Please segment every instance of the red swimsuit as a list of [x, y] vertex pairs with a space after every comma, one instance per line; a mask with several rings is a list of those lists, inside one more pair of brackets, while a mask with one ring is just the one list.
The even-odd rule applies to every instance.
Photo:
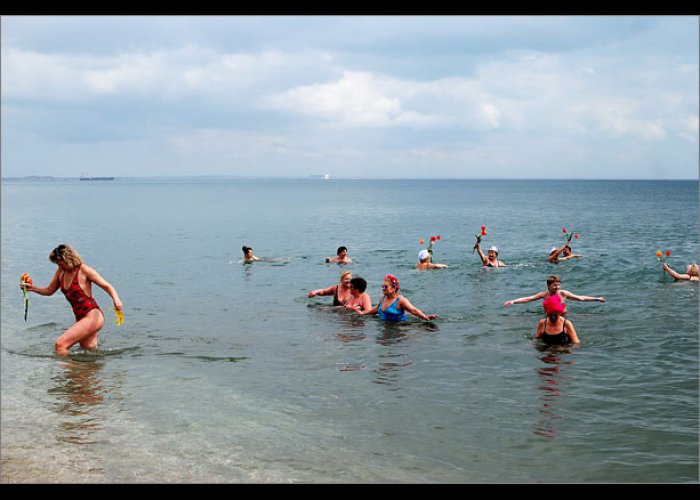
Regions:
[[95, 299], [93, 297], [89, 297], [81, 287], [78, 280], [80, 269], [78, 269], [69, 288], [64, 290], [63, 285], [63, 273], [61, 276], [59, 281], [61, 290], [72, 307], [76, 320], [79, 321], [85, 317], [91, 310], [96, 309], [101, 310]]

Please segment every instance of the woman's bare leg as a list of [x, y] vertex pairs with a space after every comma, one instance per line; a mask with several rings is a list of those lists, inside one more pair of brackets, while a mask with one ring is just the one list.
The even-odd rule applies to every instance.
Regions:
[[97, 349], [97, 335], [104, 323], [104, 317], [101, 311], [97, 309], [93, 309], [82, 319], [74, 324], [67, 330], [56, 340], [55, 345], [56, 354], [60, 356], [64, 356], [68, 354], [68, 350], [77, 343], [80, 343], [81, 347], [94, 350]]

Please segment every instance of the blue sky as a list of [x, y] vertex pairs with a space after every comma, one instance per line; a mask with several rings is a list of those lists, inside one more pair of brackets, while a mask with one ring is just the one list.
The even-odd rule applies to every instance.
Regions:
[[1, 18], [2, 82], [2, 176], [44, 175], [75, 176], [81, 174], [127, 176], [194, 175], [297, 176], [328, 173], [335, 177], [401, 178], [505, 178], [698, 179], [699, 20], [694, 16], [370, 16], [254, 17], [160, 16], [5, 16]]

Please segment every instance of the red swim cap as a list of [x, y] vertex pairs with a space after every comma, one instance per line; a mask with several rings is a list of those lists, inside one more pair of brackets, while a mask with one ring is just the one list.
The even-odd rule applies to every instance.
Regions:
[[561, 302], [560, 296], [556, 294], [550, 296], [543, 300], [543, 305], [546, 315], [555, 314], [564, 314], [566, 306]]

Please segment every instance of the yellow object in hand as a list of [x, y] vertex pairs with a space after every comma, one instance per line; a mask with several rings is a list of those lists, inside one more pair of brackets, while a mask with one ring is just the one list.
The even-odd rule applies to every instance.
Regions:
[[114, 308], [111, 308], [114, 310], [116, 319], [117, 326], [121, 326], [124, 322], [124, 315], [123, 310], [119, 310]]

